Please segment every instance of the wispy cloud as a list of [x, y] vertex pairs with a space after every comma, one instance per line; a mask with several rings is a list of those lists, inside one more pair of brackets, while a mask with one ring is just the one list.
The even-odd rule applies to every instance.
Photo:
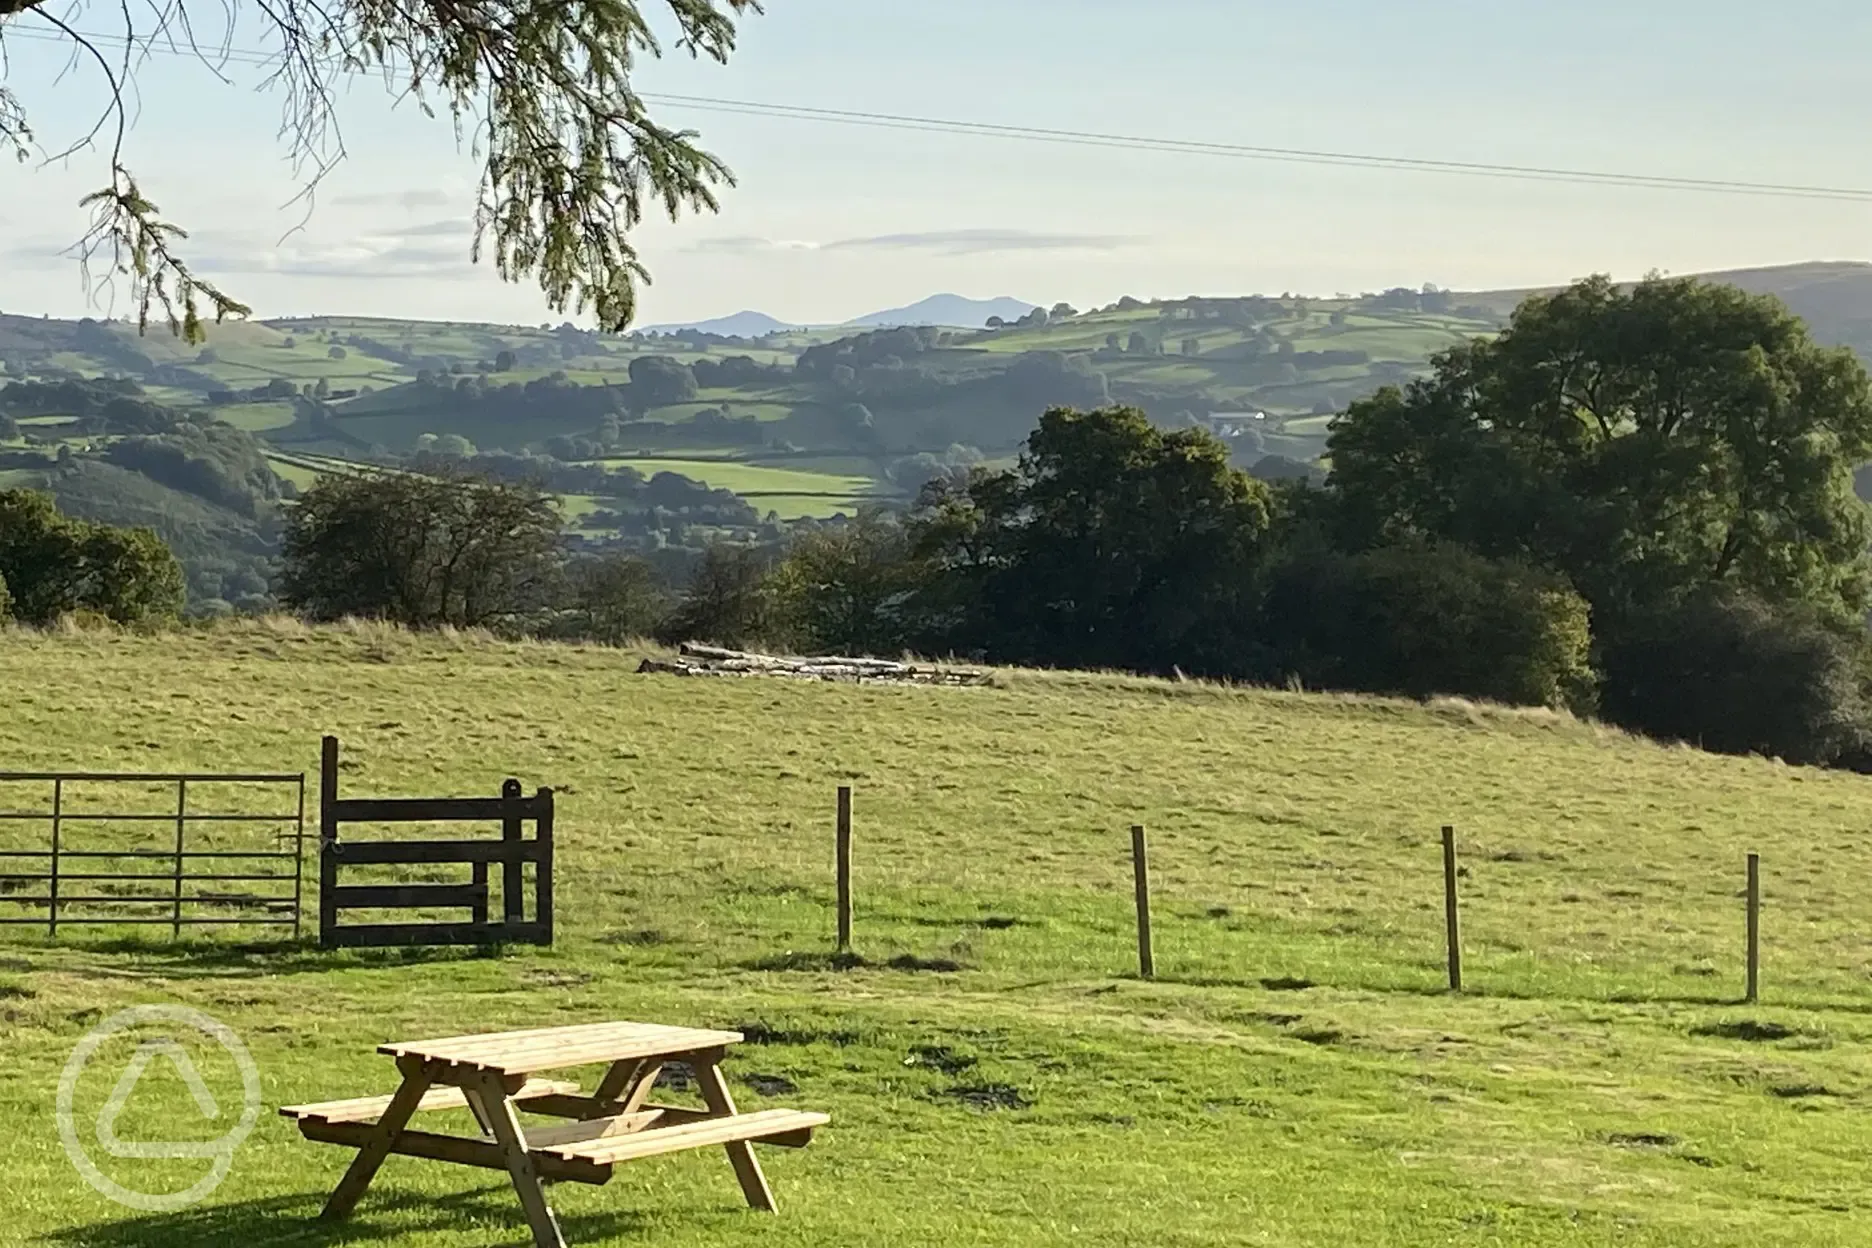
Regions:
[[[431, 232], [420, 229], [408, 237], [391, 230], [338, 242], [321, 242], [297, 236], [284, 241], [231, 237], [204, 240], [203, 250], [195, 259], [195, 267], [204, 273], [269, 274], [309, 278], [374, 279], [424, 278], [432, 280], [466, 278], [474, 272], [465, 238], [430, 238]], [[433, 234], [455, 234], [459, 231], [437, 231]]]
[[466, 219], [444, 219], [407, 226], [376, 230], [372, 233], [391, 237], [406, 238], [445, 237], [470, 237], [474, 230], [473, 222]]
[[821, 250], [897, 250], [930, 251], [945, 254], [973, 254], [997, 252], [1076, 250], [1110, 251], [1137, 244], [1141, 239], [1131, 236], [1032, 231], [1017, 229], [962, 229], [958, 230], [893, 234], [844, 239], [824, 244]]
[[1143, 238], [1131, 236], [984, 228], [921, 232], [855, 237], [822, 242], [795, 240], [774, 240], [756, 236], [730, 236], [699, 239], [687, 248], [690, 252], [721, 254], [749, 254], [786, 251], [919, 251], [947, 255], [1070, 250], [1112, 251], [1144, 242]]
[[335, 197], [332, 202], [339, 205], [377, 207], [400, 207], [407, 210], [444, 207], [456, 202], [456, 197], [442, 190], [431, 188], [415, 188], [401, 190], [360, 193]]

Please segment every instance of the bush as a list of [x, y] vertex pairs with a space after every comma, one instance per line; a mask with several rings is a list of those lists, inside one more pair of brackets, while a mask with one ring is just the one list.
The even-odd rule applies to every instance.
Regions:
[[1803, 607], [1771, 607], [1760, 600], [1734, 591], [1714, 591], [1622, 621], [1602, 643], [1604, 715], [1622, 726], [1658, 738], [1684, 741], [1714, 752], [1773, 756], [1798, 764], [1828, 764], [1863, 748], [1867, 717], [1860, 676], [1867, 645], [1860, 628], [1832, 624]]
[[88, 610], [121, 624], [176, 617], [183, 605], [185, 590], [182, 571], [170, 549], [150, 529], [114, 528], [60, 515], [49, 495], [23, 490], [0, 491], [0, 579], [5, 582], [12, 602], [8, 610], [24, 622], [42, 626], [55, 622], [59, 617]]
[[1587, 605], [1564, 581], [1520, 565], [1487, 559], [1456, 547], [1398, 546], [1352, 555], [1324, 553], [1293, 559], [1273, 572], [1263, 608], [1262, 641], [1271, 648], [1276, 673], [1318, 687], [1421, 697], [1444, 693], [1514, 704], [1591, 710], [1595, 689]]
[[798, 539], [772, 577], [776, 621], [789, 642], [811, 652], [886, 656], [901, 653], [910, 644], [906, 612], [916, 578], [903, 528], [892, 516], [867, 513], [854, 522], [827, 525]]
[[0, 623], [12, 619], [12, 602], [4, 576], [0, 576]]
[[768, 585], [769, 562], [761, 552], [744, 547], [717, 544], [709, 546], [694, 572], [682, 600], [657, 630], [657, 639], [667, 645], [696, 640], [735, 648], [767, 640], [774, 633], [773, 598]]

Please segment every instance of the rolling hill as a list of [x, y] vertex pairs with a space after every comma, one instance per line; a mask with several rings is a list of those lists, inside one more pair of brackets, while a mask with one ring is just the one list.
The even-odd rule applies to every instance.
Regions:
[[[400, 463], [418, 452], [525, 457], [559, 483], [580, 531], [592, 541], [616, 541], [621, 512], [602, 499], [638, 490], [618, 472], [669, 478], [652, 510], [667, 517], [684, 489], [734, 491], [745, 505], [733, 520], [718, 499], [705, 505], [706, 520], [662, 521], [681, 544], [723, 533], [777, 533], [786, 524], [906, 499], [933, 474], [1011, 457], [1048, 405], [1136, 404], [1167, 425], [1209, 424], [1230, 440], [1238, 464], [1271, 474], [1316, 471], [1332, 415], [1378, 387], [1424, 374], [1437, 351], [1496, 331], [1527, 291], [1457, 292], [1395, 290], [1351, 299], [1196, 297], [1151, 303], [1130, 299], [1062, 319], [993, 328], [778, 329], [764, 316], [648, 336], [596, 334], [579, 328], [331, 317], [215, 325], [204, 348], [117, 322], [0, 315], [0, 369], [12, 380], [127, 379], [146, 401], [237, 427], [257, 439], [275, 472], [298, 487], [361, 462]], [[1872, 263], [1820, 263], [1710, 275], [1788, 301], [1822, 342], [1843, 343], [1872, 358]], [[68, 413], [34, 408], [13, 449], [0, 449], [0, 478], [44, 480], [51, 456], [99, 457], [100, 445]], [[194, 550], [224, 547], [234, 562], [251, 567], [253, 517], [207, 517], [179, 502], [173, 527]], [[881, 323], [1023, 318], [1032, 304], [941, 296], [860, 319]], [[93, 512], [109, 503], [105, 472], [72, 479]], [[154, 496], [125, 482], [124, 514], [149, 514]], [[222, 577], [202, 552], [190, 578], [210, 587]], [[649, 356], [665, 384], [641, 380]], [[730, 327], [760, 330], [754, 338], [719, 332]]]

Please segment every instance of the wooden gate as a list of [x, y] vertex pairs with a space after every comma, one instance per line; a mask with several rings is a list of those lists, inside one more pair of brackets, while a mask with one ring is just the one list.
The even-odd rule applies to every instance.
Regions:
[[[320, 943], [325, 948], [520, 943], [551, 945], [553, 937], [553, 793], [549, 787], [524, 797], [519, 780], [507, 779], [498, 798], [339, 798], [338, 793], [339, 742], [329, 735], [323, 739], [320, 792]], [[501, 839], [447, 840], [425, 839], [345, 840], [339, 832], [345, 824], [404, 824], [438, 822], [499, 823]], [[340, 884], [343, 867], [428, 867], [457, 863], [471, 868], [467, 882], [409, 882]], [[347, 911], [466, 910], [467, 921], [440, 921], [340, 923]], [[489, 867], [499, 865], [501, 913], [491, 920]], [[526, 867], [533, 867], [533, 915], [526, 916]], [[524, 824], [535, 824], [535, 836], [524, 837]]]
[[[42, 926], [54, 938], [61, 926], [122, 925], [168, 926], [177, 938], [185, 927], [251, 925], [290, 927], [298, 937], [303, 892], [304, 774], [0, 772], [0, 925]], [[258, 809], [252, 795], [257, 792], [268, 809]]]

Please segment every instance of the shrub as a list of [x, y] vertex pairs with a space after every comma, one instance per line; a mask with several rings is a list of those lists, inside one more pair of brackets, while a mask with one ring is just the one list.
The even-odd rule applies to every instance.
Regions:
[[1456, 547], [1396, 546], [1354, 555], [1323, 553], [1295, 558], [1274, 571], [1263, 606], [1262, 641], [1271, 648], [1277, 673], [1319, 687], [1424, 697], [1434, 694], [1462, 695], [1512, 704], [1591, 710], [1595, 689], [1587, 605], [1564, 581], [1518, 564], [1487, 559]]
[[773, 597], [768, 584], [769, 560], [758, 550], [719, 543], [708, 547], [692, 576], [682, 600], [657, 630], [657, 639], [668, 645], [697, 640], [736, 648], [760, 642], [774, 633]]
[[1867, 647], [1862, 628], [1831, 623], [1805, 607], [1775, 607], [1736, 591], [1712, 591], [1623, 620], [1602, 641], [1604, 715], [1616, 724], [1656, 737], [1684, 741], [1715, 752], [1775, 756], [1797, 764], [1827, 764], [1864, 747], [1867, 715], [1859, 676]]

